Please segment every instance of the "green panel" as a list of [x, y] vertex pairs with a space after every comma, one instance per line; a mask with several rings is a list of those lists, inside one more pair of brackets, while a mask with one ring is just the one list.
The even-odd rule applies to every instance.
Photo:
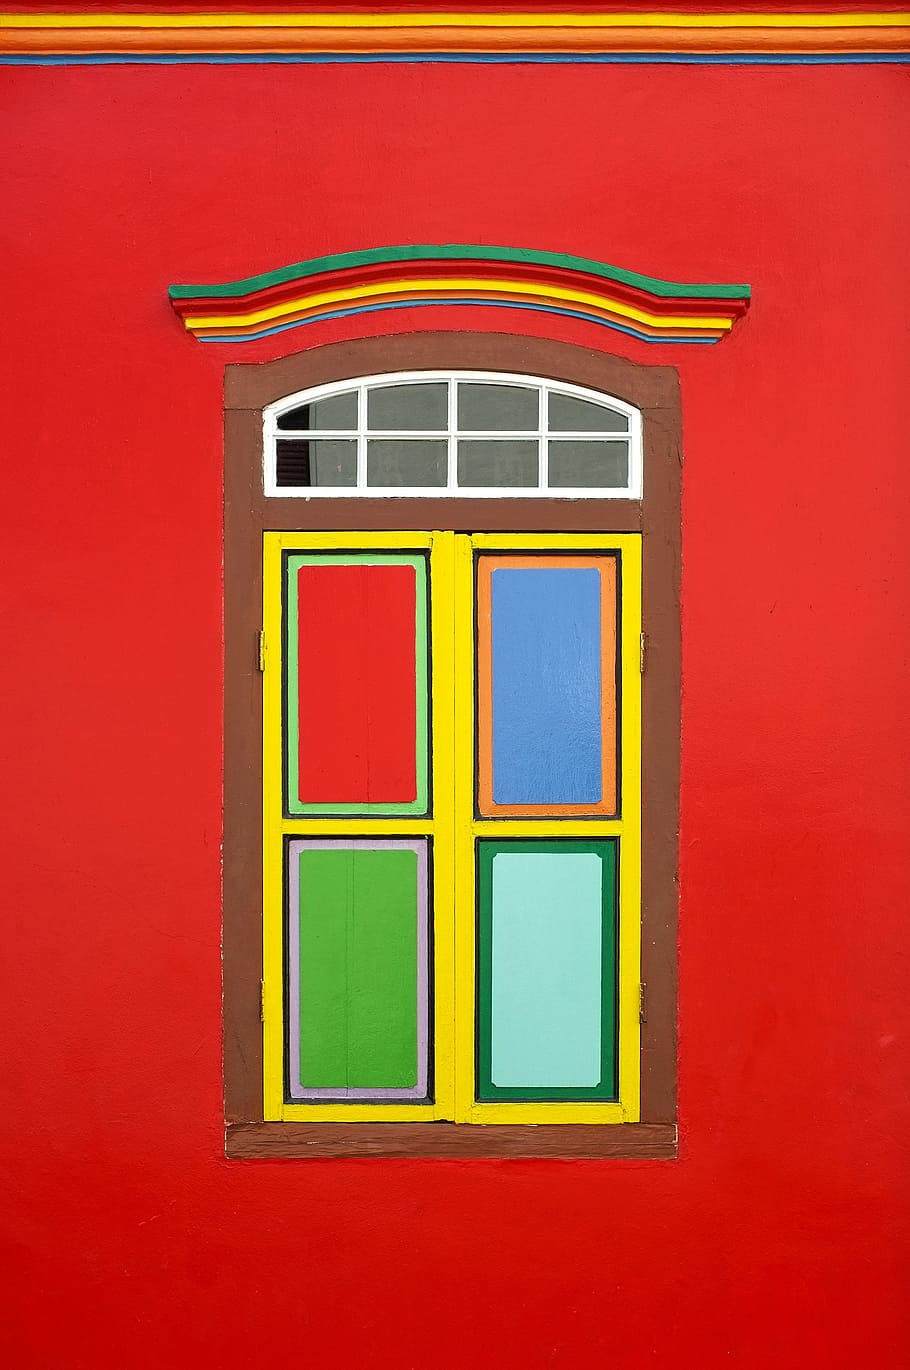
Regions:
[[417, 1086], [417, 950], [418, 876], [416, 851], [355, 850], [307, 850], [300, 854], [300, 1038], [301, 1084], [309, 1088], [391, 1089]]
[[[398, 555], [363, 552], [334, 554], [285, 554], [283, 561], [284, 599], [284, 645], [285, 679], [283, 710], [285, 812], [289, 815], [328, 816], [423, 816], [429, 812], [428, 721], [428, 582], [427, 559], [421, 555]], [[296, 571], [303, 565], [409, 565], [414, 567], [416, 576], [416, 737], [417, 797], [413, 803], [362, 803], [302, 804], [293, 797], [297, 795], [298, 722], [296, 702], [298, 698], [298, 610]]]
[[[617, 1052], [617, 840], [503, 840], [481, 840], [477, 844], [477, 1096], [479, 1100], [614, 1100], [618, 1097]], [[557, 1024], [553, 1020], [563, 993], [558, 977], [562, 971], [585, 978], [577, 960], [597, 944], [588, 920], [569, 915], [568, 892], [552, 879], [554, 867], [543, 862], [537, 886], [531, 878], [531, 863], [517, 863], [499, 894], [502, 923], [497, 944], [494, 898], [494, 860], [499, 855], [535, 857], [548, 856], [594, 856], [601, 864], [600, 893], [600, 970], [599, 1077], [594, 1084], [498, 1086], [493, 1081], [494, 1028], [500, 1064], [507, 1059], [522, 1079], [542, 1081], [565, 1069], [571, 1056], [578, 1065], [585, 1056], [583, 1078], [593, 1079], [586, 1036], [590, 1029], [590, 1009], [597, 997], [593, 984], [578, 985], [587, 1006], [586, 1022], [578, 1021], [583, 1008], [569, 996], [565, 1002], [566, 1022]], [[531, 985], [507, 984], [500, 973], [494, 986], [494, 951], [514, 948], [513, 965], [541, 978], [536, 1025], [534, 995]], [[520, 1043], [518, 1014], [525, 1017], [525, 1029], [532, 1037], [535, 1027], [548, 1034], [536, 1060], [532, 1041]], [[592, 885], [590, 869], [584, 862], [578, 869], [580, 899], [589, 902]], [[584, 939], [586, 948], [567, 947], [563, 956], [558, 949], [558, 931], [561, 926], [569, 937]], [[521, 939], [521, 899], [527, 902], [527, 941], [539, 943], [540, 956]], [[534, 903], [536, 895], [547, 902], [547, 909]], [[566, 874], [571, 879], [572, 864], [566, 863]]]

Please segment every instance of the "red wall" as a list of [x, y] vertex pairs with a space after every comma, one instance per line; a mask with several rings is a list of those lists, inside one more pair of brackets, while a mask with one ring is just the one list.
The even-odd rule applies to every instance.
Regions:
[[[2, 1176], [8, 1256], [0, 1294], [9, 1365], [61, 1369], [259, 1366], [269, 1358], [349, 1370], [487, 1367], [896, 1367], [903, 1364], [901, 1263], [906, 1254], [906, 1047], [908, 462], [905, 410], [910, 112], [901, 68], [372, 67], [6, 69], [2, 158], [15, 207], [7, 220], [1, 541], [7, 555], [0, 634], [7, 755], [2, 793]], [[451, 241], [561, 249], [678, 280], [751, 282], [754, 310], [719, 347], [650, 347], [583, 323], [494, 310], [428, 310], [366, 319], [363, 332], [445, 326], [541, 332], [681, 369], [685, 436], [684, 689], [681, 867], [681, 1158], [678, 1163], [353, 1161], [228, 1163], [223, 1159], [220, 1068], [221, 380], [225, 361], [266, 357], [352, 334], [358, 320], [321, 325], [241, 348], [201, 345], [182, 332], [165, 299], [168, 283], [224, 280], [318, 254], [392, 243]]]

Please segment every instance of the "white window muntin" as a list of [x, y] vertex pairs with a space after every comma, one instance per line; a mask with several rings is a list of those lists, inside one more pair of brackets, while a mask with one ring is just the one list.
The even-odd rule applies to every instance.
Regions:
[[[642, 422], [640, 410], [606, 393], [534, 376], [484, 371], [447, 371], [429, 370], [377, 374], [305, 389], [277, 400], [263, 411], [264, 490], [267, 496], [286, 498], [414, 498], [604, 498], [641, 499], [643, 481]], [[357, 442], [357, 484], [350, 486], [278, 486], [277, 481], [277, 439], [348, 440]], [[447, 486], [367, 486], [367, 441], [374, 438], [447, 442]], [[547, 487], [548, 442], [562, 440], [592, 442], [615, 441], [628, 443], [628, 482], [625, 486], [556, 488]], [[538, 443], [538, 482], [536, 486], [457, 486], [457, 443], [462, 440], [472, 441], [524, 440]], [[510, 430], [460, 430], [457, 426], [457, 382], [472, 382], [531, 387], [538, 392], [538, 420], [536, 429]], [[446, 429], [380, 429], [367, 427], [367, 392], [383, 386], [444, 382], [448, 384], [448, 420]], [[576, 398], [613, 411], [628, 419], [628, 432], [550, 431], [546, 420], [548, 395], [552, 393]], [[356, 429], [278, 429], [280, 415], [310, 402], [356, 392], [358, 417]]]

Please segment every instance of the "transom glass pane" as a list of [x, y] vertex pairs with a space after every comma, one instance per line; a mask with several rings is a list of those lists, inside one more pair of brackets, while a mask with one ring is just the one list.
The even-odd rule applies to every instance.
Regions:
[[368, 392], [367, 421], [369, 430], [400, 431], [415, 431], [420, 430], [445, 431], [448, 425], [448, 385], [443, 383], [394, 385], [372, 389]]
[[280, 439], [277, 444], [277, 483], [279, 487], [355, 487], [357, 472], [357, 443], [353, 440], [337, 440]]
[[628, 432], [628, 417], [605, 406], [558, 393], [550, 393], [549, 398], [549, 427], [551, 431], [566, 432]]
[[329, 396], [297, 407], [279, 416], [277, 420], [277, 427], [283, 431], [294, 430], [356, 430], [358, 415], [357, 392], [353, 391], [345, 394]]
[[579, 440], [549, 441], [549, 486], [553, 488], [598, 488], [627, 487], [629, 470], [628, 443], [618, 441]]
[[462, 487], [535, 487], [538, 483], [538, 444], [536, 440], [461, 440], [458, 444], [458, 485]]
[[539, 420], [539, 393], [536, 389], [501, 384], [462, 382], [458, 385], [457, 423], [460, 431], [537, 431]]
[[447, 441], [392, 439], [383, 440], [371, 439], [367, 445], [367, 485], [374, 487], [421, 487], [434, 488], [445, 487], [447, 480]]

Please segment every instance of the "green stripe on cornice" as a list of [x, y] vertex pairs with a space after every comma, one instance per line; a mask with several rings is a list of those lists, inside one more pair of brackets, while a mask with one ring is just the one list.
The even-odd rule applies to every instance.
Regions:
[[618, 268], [595, 260], [562, 253], [516, 248], [455, 244], [440, 245], [417, 245], [367, 249], [314, 258], [272, 271], [234, 281], [212, 285], [173, 285], [169, 287], [170, 299], [229, 298], [250, 294], [309, 276], [383, 263], [452, 260], [472, 260], [505, 263], [524, 263], [580, 272], [624, 284], [661, 297], [715, 300], [751, 298], [751, 287], [743, 284], [689, 284], [667, 281]]

